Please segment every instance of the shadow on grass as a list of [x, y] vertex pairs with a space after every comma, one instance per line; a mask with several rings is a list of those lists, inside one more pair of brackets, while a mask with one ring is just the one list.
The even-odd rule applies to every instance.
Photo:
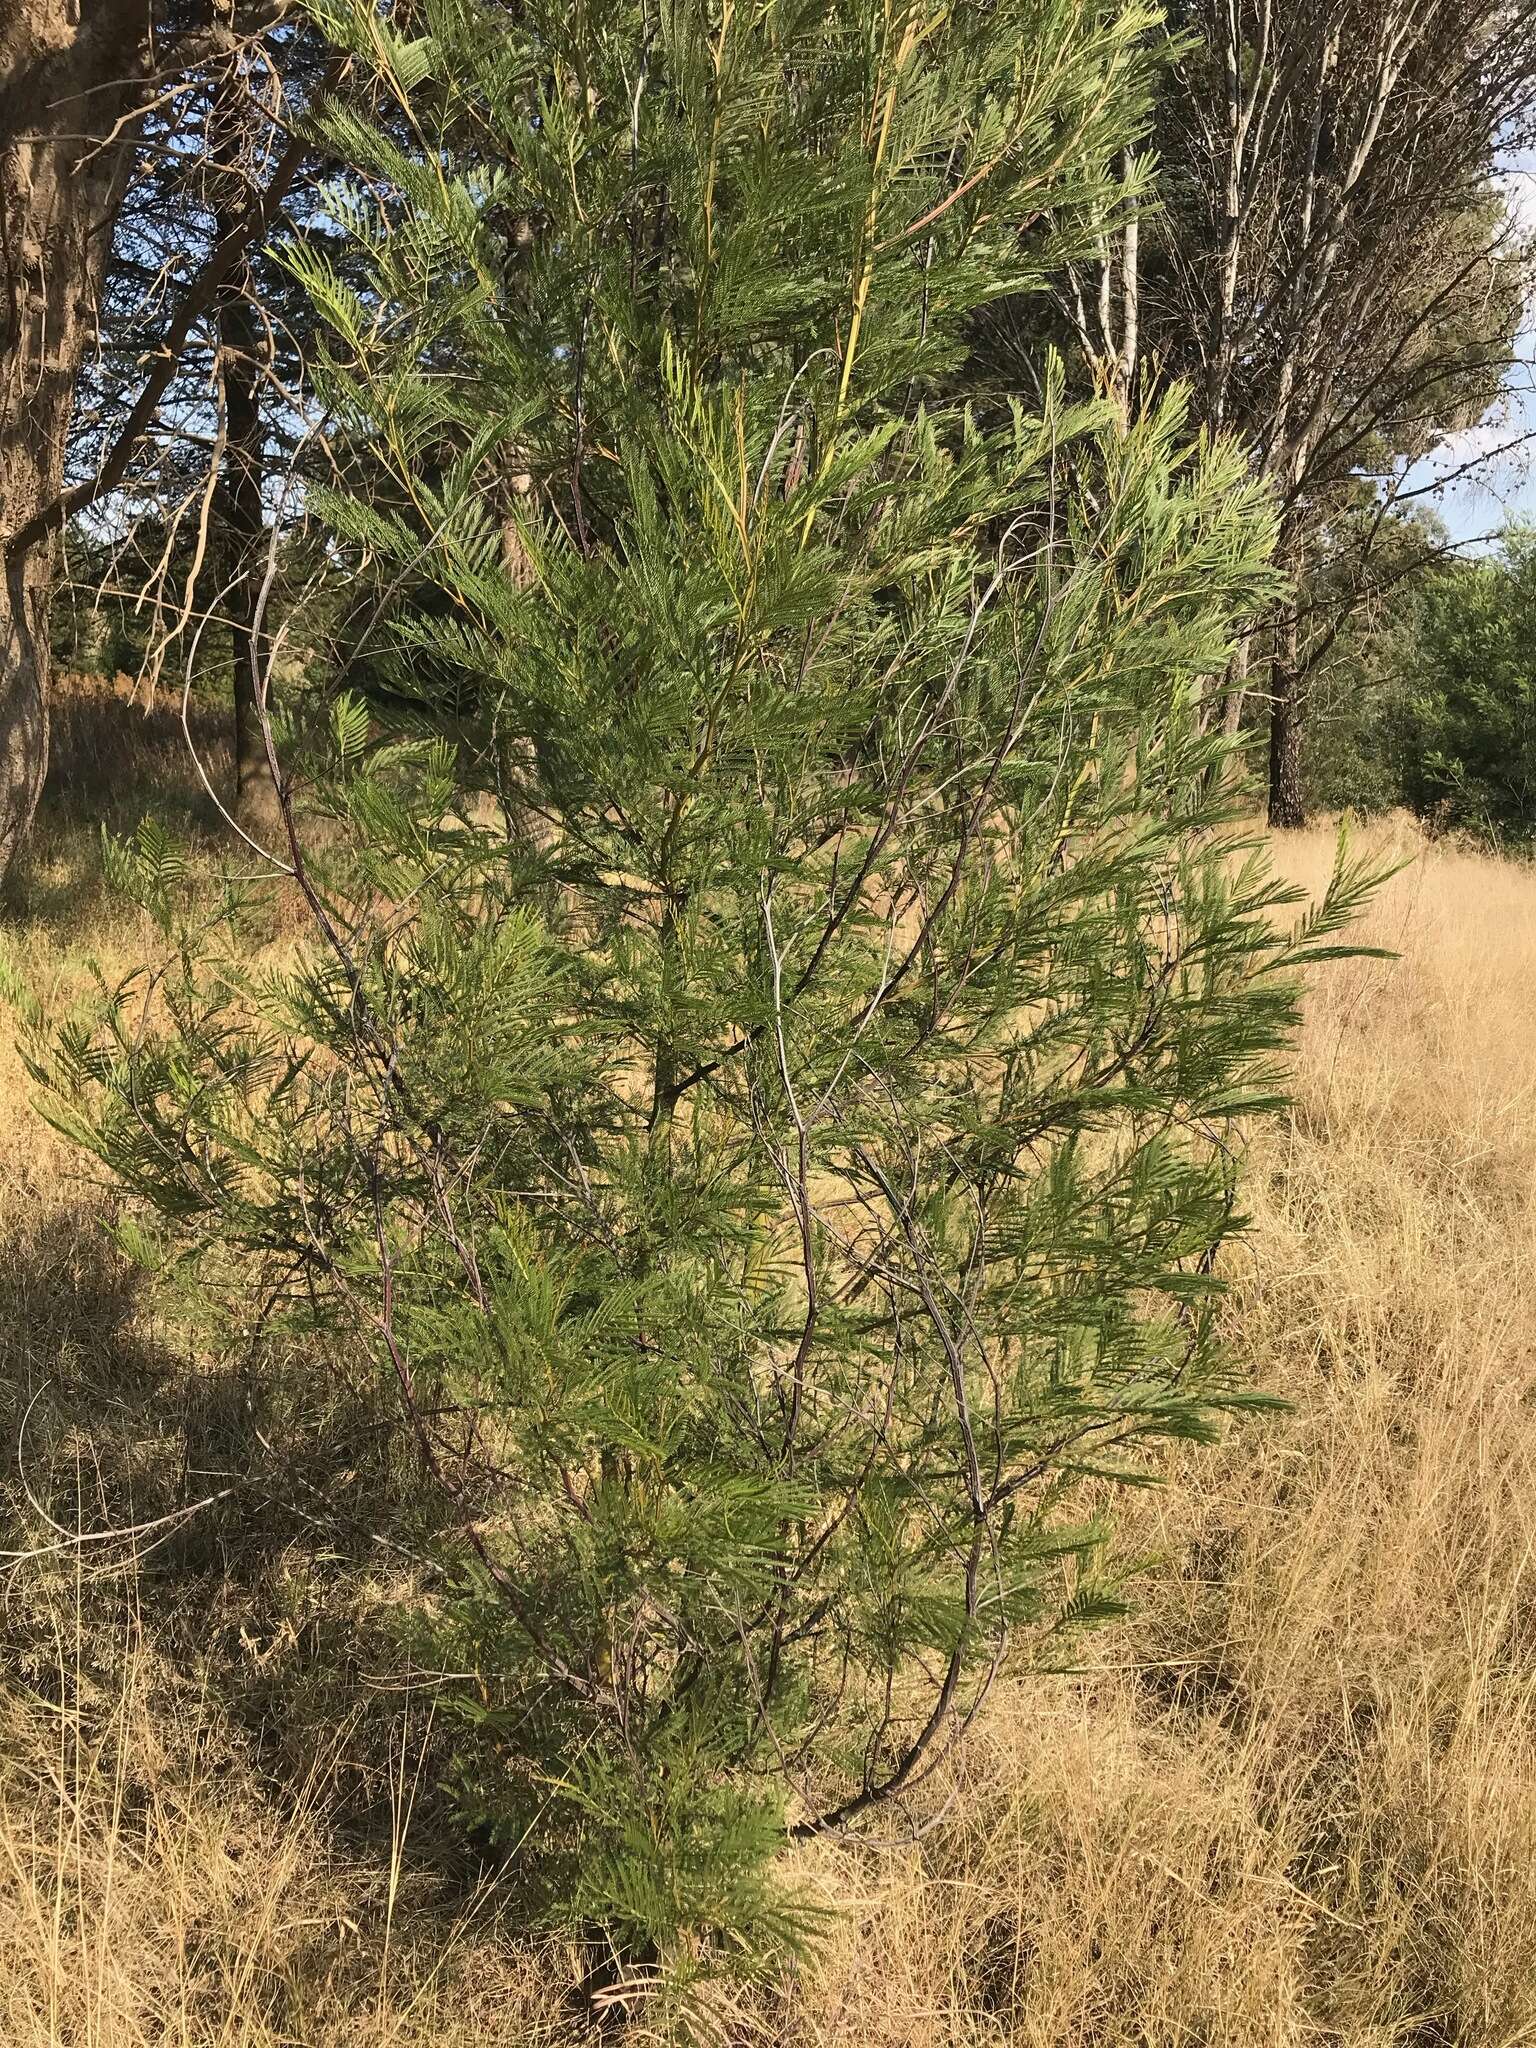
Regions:
[[[229, 1751], [274, 1814], [323, 1806], [323, 1824], [346, 1861], [388, 1874], [398, 1849], [400, 1762], [416, 1791], [405, 1870], [423, 1903], [405, 1940], [431, 1945], [489, 1872], [450, 1809], [450, 1718], [434, 1708], [434, 1682], [414, 1668], [404, 1620], [419, 1610], [429, 1580], [419, 1558], [441, 1532], [387, 1390], [357, 1380], [357, 1360], [321, 1357], [313, 1340], [260, 1328], [233, 1328], [195, 1295], [172, 1306], [173, 1291], [122, 1259], [106, 1231], [109, 1197], [62, 1181], [50, 1158], [34, 1167], [24, 1132], [0, 1226], [0, 1690], [57, 1715], [83, 1677], [96, 1701], [109, 1703], [131, 1664], [162, 1728], [197, 1724], [206, 1748]], [[100, 829], [126, 834], [149, 812], [201, 868], [228, 845], [227, 827], [198, 779], [175, 700], [145, 708], [108, 683], [68, 678], [58, 693], [53, 769], [32, 842], [0, 896], [0, 915], [43, 963], [110, 939], [115, 916], [102, 873]], [[216, 789], [227, 790], [229, 762], [219, 709], [196, 708], [192, 729]]]
[[100, 831], [129, 832], [149, 813], [194, 854], [215, 848], [227, 827], [197, 772], [187, 733], [216, 791], [227, 799], [231, 773], [226, 713], [217, 705], [193, 702], [184, 729], [179, 698], [168, 692], [146, 702], [125, 679], [66, 674], [57, 679], [52, 707], [49, 774], [31, 837], [0, 888], [0, 912], [9, 922], [40, 927], [62, 936], [101, 909], [103, 897]]
[[318, 1775], [324, 1823], [347, 1858], [388, 1870], [397, 1835], [400, 1756], [418, 1788], [408, 1859], [419, 1884], [455, 1912], [486, 1873], [440, 1791], [449, 1774], [448, 1720], [429, 1711], [435, 1689], [414, 1669], [400, 1620], [419, 1602], [423, 1578], [410, 1553], [435, 1535], [387, 1397], [323, 1369], [308, 1346], [235, 1330], [216, 1348], [195, 1322], [158, 1313], [154, 1282], [120, 1257], [103, 1228], [104, 1208], [87, 1200], [17, 1223], [0, 1247], [0, 1651], [5, 1685], [58, 1709], [70, 1677], [60, 1635], [74, 1639], [74, 1667], [107, 1699], [130, 1656], [154, 1672], [168, 1726], [188, 1696], [235, 1747], [278, 1811], [316, 1805]]

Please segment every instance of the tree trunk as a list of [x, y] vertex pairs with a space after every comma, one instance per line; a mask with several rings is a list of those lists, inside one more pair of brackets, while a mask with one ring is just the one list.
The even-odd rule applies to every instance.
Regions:
[[[243, 266], [221, 293], [218, 314], [218, 337], [225, 406], [225, 445], [218, 496], [220, 578], [229, 622], [233, 669], [233, 721], [234, 789], [237, 799], [244, 790], [250, 765], [255, 682], [262, 656], [256, 614], [263, 532], [263, 420], [260, 399], [259, 341], [249, 299], [249, 271]], [[221, 216], [220, 235], [228, 230]]]
[[1222, 713], [1222, 728], [1225, 738], [1235, 742], [1241, 730], [1242, 714], [1246, 700], [1251, 659], [1251, 634], [1246, 630], [1234, 653], [1227, 672]]
[[[1123, 230], [1122, 245], [1122, 328], [1119, 367], [1119, 381], [1127, 418], [1131, 413], [1136, 387], [1138, 365], [1140, 285], [1139, 249], [1139, 205], [1132, 200]], [[1123, 156], [1123, 174], [1127, 181], [1135, 174], [1136, 158], [1135, 151], [1127, 147]]]
[[[36, 561], [9, 565], [0, 586], [0, 877], [7, 871], [32, 822], [46, 770], [49, 734], [49, 691], [48, 604], [51, 581], [51, 563]], [[0, 479], [7, 474], [0, 463]]]
[[[270, 335], [256, 317], [251, 261], [243, 257], [219, 286], [216, 301], [217, 362], [224, 416], [223, 445], [215, 501], [215, 553], [232, 654], [232, 723], [234, 796], [243, 794], [250, 766], [259, 666], [263, 656], [257, 618], [263, 537], [264, 433], [262, 370], [270, 355]], [[244, 194], [259, 181], [261, 146], [266, 139], [266, 123], [252, 124], [251, 111], [256, 96], [250, 92], [242, 58], [234, 57], [213, 90], [207, 134], [211, 185], [216, 195], [215, 246], [224, 247], [239, 237]], [[214, 0], [214, 13], [229, 12], [227, 0]]]
[[1302, 677], [1299, 659], [1297, 614], [1291, 609], [1276, 629], [1276, 650], [1270, 670], [1271, 695], [1268, 822], [1273, 828], [1294, 829], [1305, 825], [1305, 811], [1301, 785]]
[[7, 544], [61, 490], [76, 378], [94, 333], [113, 220], [129, 164], [131, 136], [112, 132], [134, 110], [152, 0], [4, 0], [0, 7], [0, 550], [6, 571], [0, 579], [0, 874], [8, 866], [31, 823], [47, 770], [50, 670], [48, 624], [54, 542], [16, 550]]

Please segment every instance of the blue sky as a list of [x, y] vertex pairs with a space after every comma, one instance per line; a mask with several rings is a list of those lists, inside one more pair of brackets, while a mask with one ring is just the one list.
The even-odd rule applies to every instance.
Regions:
[[[1536, 523], [1536, 297], [1528, 298], [1515, 365], [1500, 402], [1475, 425], [1450, 436], [1410, 474], [1410, 483], [1436, 486], [1424, 502], [1437, 508], [1455, 540], [1490, 546], [1504, 528], [1517, 523]], [[1517, 228], [1525, 241], [1536, 244], [1536, 153], [1513, 155], [1499, 176]], [[1463, 477], [1453, 474], [1475, 460], [1477, 468]]]

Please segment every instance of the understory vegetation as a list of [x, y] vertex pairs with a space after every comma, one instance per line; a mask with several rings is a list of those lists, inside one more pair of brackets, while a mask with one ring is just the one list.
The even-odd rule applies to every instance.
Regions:
[[[1149, 1564], [1133, 1616], [1082, 1641], [1067, 1671], [1001, 1687], [974, 1738], [922, 1791], [910, 1837], [878, 1847], [814, 1842], [792, 1851], [797, 1886], [837, 1914], [814, 1960], [752, 1988], [716, 1992], [716, 2037], [811, 2044], [1066, 2043], [1519, 2043], [1536, 2024], [1536, 1696], [1530, 1675], [1536, 1122], [1524, 1050], [1536, 1025], [1536, 883], [1529, 871], [1387, 823], [1371, 851], [1409, 863], [1377, 897], [1360, 936], [1401, 956], [1336, 964], [1308, 999], [1291, 1119], [1253, 1134], [1247, 1164], [1253, 1224], [1222, 1319], [1229, 1348], [1293, 1405], [1176, 1459], [1166, 1486], [1119, 1510], [1121, 1556]], [[0, 1329], [6, 1396], [8, 1550], [0, 1789], [0, 2034], [17, 2048], [255, 2048], [579, 2041], [593, 2025], [582, 1943], [519, 1931], [518, 1860], [467, 1847], [452, 1806], [441, 1670], [402, 1654], [394, 1613], [414, 1566], [368, 1540], [375, 1498], [396, 1483], [371, 1408], [267, 1357], [262, 1372], [159, 1315], [146, 1276], [111, 1244], [101, 1196], [26, 1106], [26, 1078], [6, 1055]], [[139, 958], [150, 932], [103, 895], [88, 813], [104, 802], [125, 830], [148, 795], [185, 818], [195, 876], [217, 844], [181, 765], [178, 722], [82, 686], [63, 699], [63, 774], [9, 901], [11, 963], [64, 1004]], [[1278, 857], [1311, 890], [1326, 880], [1333, 842], [1322, 832], [1287, 838]], [[142, 1532], [78, 1550], [63, 1539], [78, 1526]], [[296, 941], [296, 911], [263, 935], [276, 958]], [[110, 759], [115, 797], [91, 778]]]
[[[1523, 1076], [1536, 883], [1515, 861], [1536, 824], [1536, 544], [1463, 559], [1413, 481], [1507, 397], [1536, 251], [1506, 167], [1536, 124], [1536, 3], [1084, 0], [663, 0], [219, 0], [143, 0], [143, 20], [87, 29], [41, 1], [0, 39], [0, 728], [0, 2048], [309, 2048], [589, 2042], [1513, 2048], [1536, 2032], [1536, 1680], [1530, 1676], [1532, 1092]], [[109, 133], [22, 132], [15, 80], [28, 69]]]
[[1452, 829], [1493, 846], [1527, 850], [1536, 834], [1536, 535], [1516, 529], [1493, 551], [1454, 561], [1396, 593], [1392, 601], [1342, 637], [1337, 659], [1320, 677], [1308, 768], [1310, 793], [1322, 804], [1370, 813], [1405, 805], [1433, 831]]
[[[516, 1870], [519, 1915], [584, 1945], [590, 2001], [691, 2039], [710, 2033], [717, 2002], [830, 1939], [828, 1907], [794, 1878], [795, 1844], [902, 1831], [1006, 1681], [1060, 1664], [1126, 1603], [1113, 1500], [1265, 1397], [1219, 1338], [1225, 1252], [1242, 1219], [1241, 1132], [1283, 1104], [1304, 973], [1330, 963], [1375, 877], [1344, 852], [1315, 900], [1277, 882], [1229, 789], [1233, 744], [1205, 713], [1249, 615], [1272, 593], [1273, 507], [1237, 442], [1196, 432], [1186, 396], [1070, 398], [1060, 353], [1044, 348], [1029, 399], [987, 375], [975, 338], [988, 308], [1038, 297], [1094, 239], [1153, 86], [1146, 18], [1028, 1], [929, 21], [874, 5], [664, 14], [530, 6], [513, 18], [442, 0], [412, 42], [362, 7], [325, 21], [409, 113], [415, 144], [336, 105], [313, 117], [345, 170], [326, 191], [331, 228], [287, 253], [310, 310], [309, 383], [327, 418], [331, 467], [287, 541], [369, 600], [293, 677], [276, 660], [312, 623], [299, 604], [252, 657], [250, 707], [277, 815], [265, 830], [229, 815], [230, 855], [201, 892], [163, 815], [105, 842], [105, 880], [157, 933], [139, 963], [71, 1008], [11, 977], [39, 1111], [104, 1169], [119, 1250], [158, 1279], [161, 1313], [244, 1386], [285, 1500], [299, 1476], [330, 1501], [332, 1433], [365, 1431], [352, 1541], [391, 1554], [402, 1582], [379, 1653], [431, 1671], [465, 1848]], [[172, 1507], [166, 1541], [222, 1506], [217, 1485]], [[298, 910], [291, 949], [270, 955], [273, 920]]]

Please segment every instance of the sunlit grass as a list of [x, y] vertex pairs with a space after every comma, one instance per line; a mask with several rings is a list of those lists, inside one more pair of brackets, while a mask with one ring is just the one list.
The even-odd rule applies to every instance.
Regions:
[[[1167, 1488], [1131, 1503], [1121, 1549], [1149, 1558], [1140, 1616], [1089, 1645], [1090, 1670], [1014, 1684], [932, 1799], [920, 1837], [883, 1848], [800, 1851], [809, 1881], [844, 1911], [821, 1962], [777, 1995], [719, 2008], [721, 2039], [896, 2048], [1011, 2042], [1034, 2048], [1329, 2043], [1341, 2048], [1514, 2048], [1536, 2036], [1536, 872], [1391, 828], [1412, 862], [1379, 897], [1365, 936], [1402, 954], [1333, 968], [1310, 998], [1293, 1120], [1252, 1141], [1249, 1242], [1232, 1266], [1231, 1342], [1291, 1413], [1241, 1425], [1221, 1451], [1177, 1458]], [[453, 1861], [438, 1834], [432, 1694], [337, 1661], [348, 1627], [391, 1591], [291, 1542], [254, 1566], [223, 1528], [176, 1573], [152, 1544], [6, 1561], [0, 1615], [0, 2038], [7, 2048], [326, 2048], [581, 2040], [576, 1957], [520, 1933], [512, 1871]], [[0, 1054], [0, 1400], [12, 1549], [37, 1541], [16, 1424], [35, 1401], [33, 1460], [68, 1475], [81, 1519], [146, 1512], [175, 1474], [197, 1362], [176, 1355], [95, 1228], [101, 1200], [26, 1105], [23, 1075], [8, 1045]], [[3, 935], [12, 962], [58, 997], [131, 963], [144, 936], [92, 891], [88, 819], [53, 821]], [[1279, 845], [1282, 866], [1320, 887], [1332, 841], [1321, 831]], [[323, 1735], [306, 1720], [352, 1688]]]

